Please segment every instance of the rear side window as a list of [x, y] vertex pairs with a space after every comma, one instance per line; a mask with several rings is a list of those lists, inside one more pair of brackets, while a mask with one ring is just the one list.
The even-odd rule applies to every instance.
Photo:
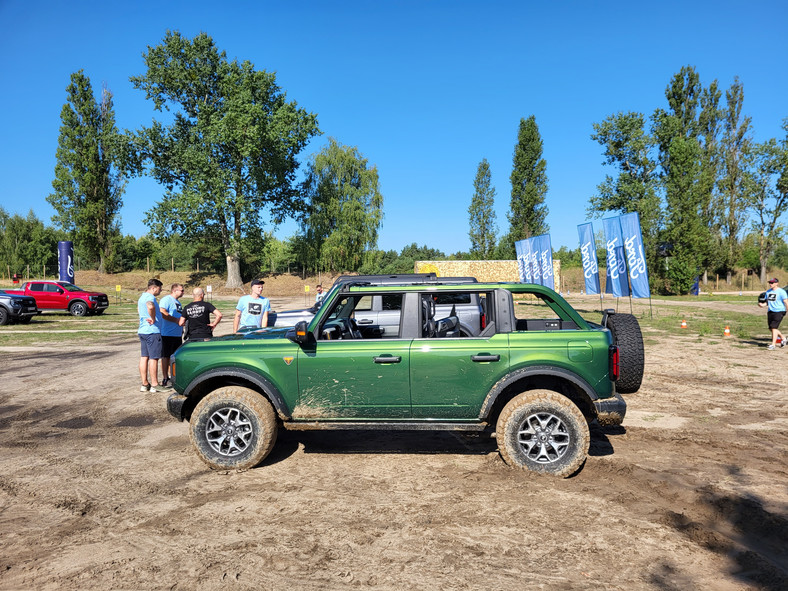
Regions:
[[391, 295], [382, 295], [382, 310], [388, 311], [393, 310], [401, 310], [402, 306], [402, 294], [395, 294]]
[[42, 292], [45, 291], [44, 288], [44, 284], [32, 283], [29, 286], [30, 291]]
[[438, 305], [467, 304], [471, 304], [471, 293], [439, 293], [434, 296], [435, 303]]

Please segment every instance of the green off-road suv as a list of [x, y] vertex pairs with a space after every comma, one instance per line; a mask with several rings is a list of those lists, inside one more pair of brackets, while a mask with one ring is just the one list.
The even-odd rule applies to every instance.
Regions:
[[[272, 450], [279, 429], [331, 429], [450, 430], [494, 434], [501, 456], [508, 464], [535, 472], [569, 476], [583, 465], [589, 449], [589, 422], [618, 426], [623, 421], [627, 405], [619, 394], [638, 390], [643, 374], [643, 342], [637, 321], [632, 315], [604, 313], [600, 325], [586, 321], [557, 293], [539, 285], [512, 283], [476, 283], [420, 278], [379, 281], [366, 276], [364, 282], [336, 282], [313, 318], [288, 328], [265, 328], [183, 345], [173, 357], [175, 392], [167, 401], [168, 410], [176, 419], [190, 421], [190, 438], [200, 458], [213, 469], [248, 469], [260, 463]], [[355, 322], [356, 311], [369, 310], [374, 299], [387, 311], [385, 324]], [[476, 330], [459, 321], [457, 307], [467, 314], [470, 301], [477, 311]], [[435, 318], [436, 308], [447, 315]]]

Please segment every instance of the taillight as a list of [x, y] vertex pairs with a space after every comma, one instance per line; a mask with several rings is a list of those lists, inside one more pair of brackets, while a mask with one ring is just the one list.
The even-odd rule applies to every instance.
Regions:
[[611, 381], [616, 381], [619, 377], [620, 373], [619, 356], [619, 348], [612, 344], [609, 348], [609, 374]]

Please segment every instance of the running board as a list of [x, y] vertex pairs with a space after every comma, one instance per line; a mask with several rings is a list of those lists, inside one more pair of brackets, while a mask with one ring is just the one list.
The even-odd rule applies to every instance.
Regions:
[[483, 431], [489, 428], [489, 424], [478, 422], [412, 421], [322, 421], [299, 420], [301, 421], [285, 421], [282, 426], [287, 430], [297, 431], [308, 430], [415, 430], [440, 431]]

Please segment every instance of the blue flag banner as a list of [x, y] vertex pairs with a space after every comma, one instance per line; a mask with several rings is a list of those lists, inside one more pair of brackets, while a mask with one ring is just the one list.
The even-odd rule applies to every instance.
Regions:
[[632, 293], [634, 298], [650, 298], [650, 289], [638, 212], [620, 215], [620, 223], [626, 254]]
[[620, 220], [617, 216], [616, 218], [607, 218], [602, 220], [605, 234], [607, 256], [606, 287], [605, 292], [613, 295], [616, 297], [630, 296], [627, 278], [627, 270], [621, 228]]
[[530, 278], [530, 265], [526, 265], [527, 261], [524, 249], [524, 241], [517, 241], [515, 244], [517, 259], [517, 263], [519, 279], [520, 283], [531, 283]]
[[600, 293], [600, 283], [596, 247], [593, 232], [593, 228], [591, 223], [578, 225], [578, 230], [585, 283], [585, 290], [587, 294], [595, 295]]
[[536, 284], [542, 284], [542, 276], [538, 252], [538, 246], [535, 242], [536, 238], [529, 238], [523, 241], [525, 243], [524, 248], [526, 256], [532, 275], [532, 282]]
[[539, 263], [541, 269], [542, 285], [555, 290], [554, 280], [551, 241], [549, 234], [544, 234], [534, 238], [534, 244], [537, 246]]
[[59, 280], [73, 283], [75, 279], [74, 268], [73, 264], [74, 256], [73, 242], [69, 241], [58, 241], [58, 258]]

